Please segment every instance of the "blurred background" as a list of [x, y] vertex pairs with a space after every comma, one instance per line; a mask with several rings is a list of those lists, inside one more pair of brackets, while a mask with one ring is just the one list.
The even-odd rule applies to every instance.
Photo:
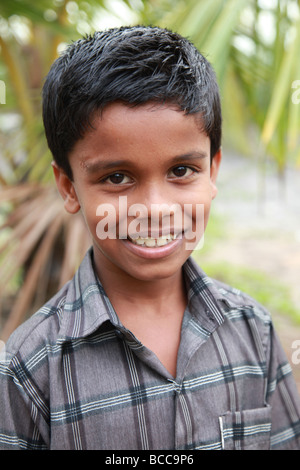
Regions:
[[47, 148], [41, 118], [41, 87], [51, 64], [68, 43], [94, 31], [122, 25], [149, 24], [170, 28], [189, 38], [214, 66], [220, 86], [223, 108], [223, 159], [219, 180], [219, 193], [214, 203], [203, 249], [193, 254], [206, 273], [249, 293], [269, 309], [294, 371], [300, 391], [300, 356], [297, 350], [300, 344], [300, 216], [300, 0], [76, 0], [1, 0], [0, 7], [0, 337], [4, 342], [15, 328], [42, 305], [73, 275], [90, 243], [80, 216], [68, 216], [55, 187], [51, 166], [51, 156]]

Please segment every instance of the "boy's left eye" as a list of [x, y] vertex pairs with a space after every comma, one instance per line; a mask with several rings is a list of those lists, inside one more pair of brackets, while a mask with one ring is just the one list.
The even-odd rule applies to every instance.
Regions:
[[170, 176], [178, 178], [190, 176], [196, 171], [191, 168], [183, 165], [182, 165], [172, 169], [170, 172]]
[[126, 183], [130, 182], [130, 178], [124, 174], [122, 173], [116, 173], [109, 175], [106, 179], [105, 177], [105, 182], [107, 182], [114, 185], [126, 184]]

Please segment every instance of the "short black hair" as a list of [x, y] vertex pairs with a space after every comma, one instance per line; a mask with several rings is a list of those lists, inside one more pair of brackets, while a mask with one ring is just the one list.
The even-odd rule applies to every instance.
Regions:
[[47, 141], [55, 161], [72, 180], [72, 174], [68, 159], [68, 155], [77, 141], [83, 137], [95, 112], [103, 110], [108, 103], [122, 101], [131, 105], [139, 105], [150, 101], [174, 103], [187, 114], [200, 113], [203, 131], [210, 137], [212, 159], [221, 146], [221, 109], [219, 91], [214, 71], [211, 65], [190, 41], [177, 33], [157, 27], [145, 26], [124, 26], [95, 33], [70, 44], [63, 53], [53, 64], [46, 78], [43, 90], [43, 118]]

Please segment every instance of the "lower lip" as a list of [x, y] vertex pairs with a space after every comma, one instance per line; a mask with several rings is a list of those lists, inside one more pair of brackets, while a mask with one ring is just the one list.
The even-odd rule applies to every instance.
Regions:
[[158, 259], [163, 258], [170, 255], [174, 253], [177, 249], [183, 242], [183, 238], [179, 238], [174, 240], [166, 245], [159, 247], [151, 248], [144, 246], [137, 245], [133, 243], [128, 240], [122, 240], [126, 247], [133, 253], [143, 258], [150, 259]]

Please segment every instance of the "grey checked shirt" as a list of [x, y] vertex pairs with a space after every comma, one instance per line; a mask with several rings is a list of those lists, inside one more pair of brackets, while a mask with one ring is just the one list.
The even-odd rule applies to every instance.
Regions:
[[269, 314], [252, 299], [237, 291], [210, 279], [189, 259], [183, 266], [188, 295], [188, 304], [183, 320], [176, 378], [171, 376], [152, 351], [143, 346], [132, 333], [123, 327], [94, 272], [92, 252], [90, 249], [74, 278], [46, 305], [12, 334], [0, 359], [0, 449], [93, 449], [126, 450], [259, 449], [300, 449], [300, 413], [299, 398], [289, 365], [275, 335]]

